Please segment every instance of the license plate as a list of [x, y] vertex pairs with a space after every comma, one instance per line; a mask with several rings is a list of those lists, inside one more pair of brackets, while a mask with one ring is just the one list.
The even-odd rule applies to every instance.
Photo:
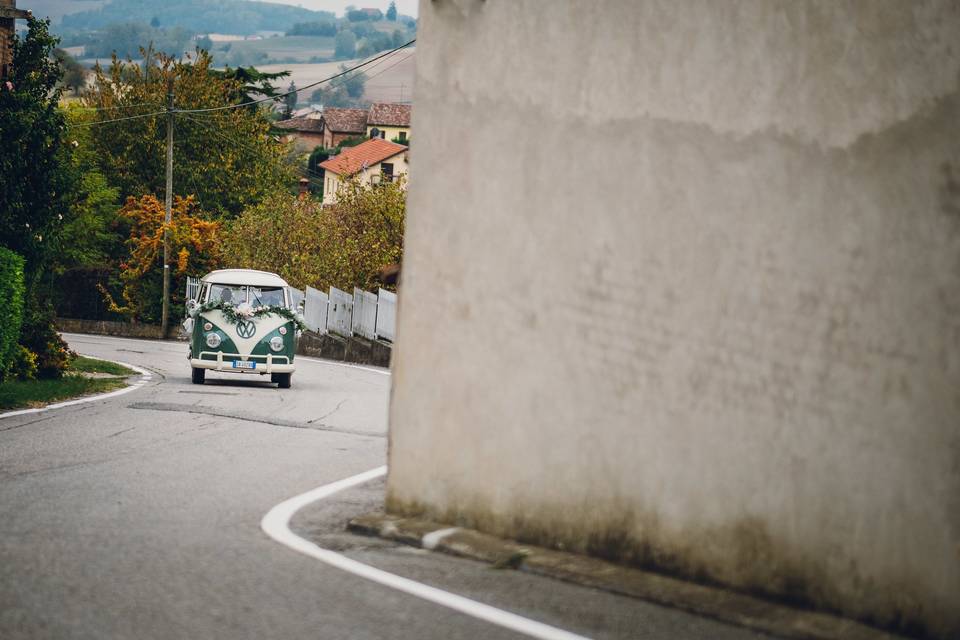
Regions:
[[232, 363], [232, 368], [237, 369], [256, 369], [256, 361], [241, 361], [233, 360]]

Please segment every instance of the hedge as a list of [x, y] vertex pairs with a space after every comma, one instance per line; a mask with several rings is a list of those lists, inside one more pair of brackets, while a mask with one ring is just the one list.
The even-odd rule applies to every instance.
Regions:
[[0, 247], [0, 380], [10, 366], [16, 354], [18, 341], [23, 317], [24, 303], [24, 261], [22, 257], [7, 249]]

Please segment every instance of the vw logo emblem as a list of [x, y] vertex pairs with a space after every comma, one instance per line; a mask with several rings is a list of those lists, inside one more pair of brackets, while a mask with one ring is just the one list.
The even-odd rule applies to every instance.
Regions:
[[247, 339], [253, 337], [256, 331], [256, 325], [251, 321], [241, 321], [237, 326], [237, 334], [242, 338]]

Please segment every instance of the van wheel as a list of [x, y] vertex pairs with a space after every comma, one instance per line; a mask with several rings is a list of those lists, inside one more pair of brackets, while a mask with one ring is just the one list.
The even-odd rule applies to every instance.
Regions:
[[271, 376], [271, 381], [277, 383], [279, 388], [286, 389], [291, 387], [291, 383], [292, 373], [272, 373]]
[[205, 369], [201, 368], [192, 368], [192, 384], [204, 384], [205, 380]]

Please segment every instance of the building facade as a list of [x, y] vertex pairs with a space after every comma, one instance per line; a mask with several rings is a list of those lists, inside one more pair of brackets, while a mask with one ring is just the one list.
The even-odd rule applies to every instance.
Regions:
[[849, 2], [734, 0], [724, 3], [629, 0], [555, 2], [446, 0], [421, 3], [417, 65], [417, 150], [411, 175], [390, 414], [388, 509], [470, 526], [520, 540], [584, 551], [837, 611], [849, 616], [945, 638], [960, 636], [960, 133], [960, 4], [944, 0]]
[[319, 165], [324, 171], [324, 191], [323, 204], [328, 205], [336, 203], [341, 184], [344, 180], [355, 177], [364, 185], [393, 181], [408, 173], [408, 151], [407, 147], [377, 138], [369, 140], [356, 146], [346, 148], [338, 155], [328, 159]]

